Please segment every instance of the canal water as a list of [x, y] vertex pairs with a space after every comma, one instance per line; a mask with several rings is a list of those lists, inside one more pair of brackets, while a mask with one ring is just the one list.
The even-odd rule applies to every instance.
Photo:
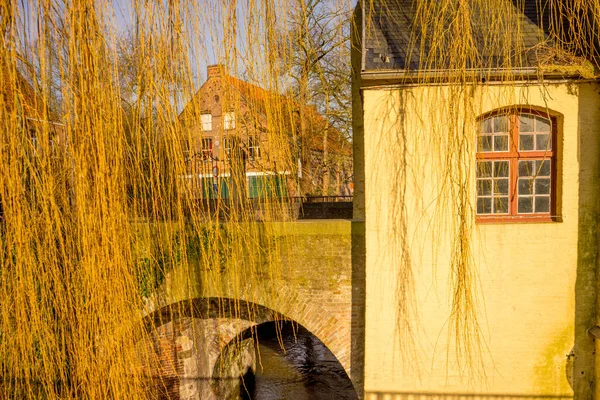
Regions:
[[329, 400], [333, 399], [348, 400], [356, 400], [357, 396], [352, 384], [343, 368], [334, 356], [321, 341], [305, 329], [296, 325], [286, 324], [278, 327], [274, 325], [261, 328], [256, 355], [256, 371], [247, 371], [240, 389], [240, 399], [273, 400], [289, 399], [296, 400]]

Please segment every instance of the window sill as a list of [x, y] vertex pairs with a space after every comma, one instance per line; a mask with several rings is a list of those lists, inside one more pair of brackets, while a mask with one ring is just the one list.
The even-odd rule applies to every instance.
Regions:
[[498, 224], [503, 223], [507, 224], [518, 223], [542, 223], [563, 222], [562, 216], [552, 216], [544, 215], [540, 216], [528, 215], [520, 215], [516, 216], [476, 216], [476, 224]]

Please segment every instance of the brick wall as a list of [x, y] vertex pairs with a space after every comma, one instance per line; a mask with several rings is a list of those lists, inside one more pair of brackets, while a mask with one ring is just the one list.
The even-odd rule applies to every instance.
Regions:
[[[232, 307], [211, 307], [213, 314], [201, 311], [202, 319], [181, 315], [173, 320], [158, 326], [152, 337], [154, 353], [160, 362], [160, 371], [150, 374], [163, 388], [155, 390], [162, 396], [184, 399], [200, 398], [207, 399], [215, 396], [209, 384], [215, 361], [222, 350], [233, 337], [254, 324], [284, 317], [299, 323], [311, 332], [329, 348], [347, 372], [360, 396], [363, 385], [364, 303], [364, 232], [363, 224], [337, 220], [324, 221], [320, 220], [281, 224], [269, 231], [275, 236], [271, 239], [280, 249], [281, 270], [264, 287], [262, 292], [255, 287], [240, 288], [239, 294], [223, 291], [204, 292], [203, 296], [190, 294], [200, 299], [193, 305], [196, 310], [203, 308], [200, 298], [227, 298], [247, 301], [259, 308], [258, 312], [240, 316]], [[184, 281], [178, 283], [171, 281], [172, 286], [187, 285]], [[226, 318], [229, 311], [231, 319]]]

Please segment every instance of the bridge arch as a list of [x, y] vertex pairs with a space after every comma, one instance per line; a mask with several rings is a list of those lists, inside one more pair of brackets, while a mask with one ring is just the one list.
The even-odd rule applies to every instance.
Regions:
[[148, 328], [157, 327], [181, 318], [216, 319], [224, 318], [233, 319], [240, 319], [254, 322], [258, 324], [264, 322], [276, 320], [286, 319], [283, 315], [272, 309], [259, 304], [243, 300], [223, 297], [199, 297], [169, 304], [151, 312], [143, 318], [143, 324]]
[[[285, 395], [285, 398], [312, 397], [316, 395], [320, 398], [336, 398], [342, 400], [357, 400], [358, 396], [351, 379], [337, 358], [318, 337], [301, 325], [294, 321], [285, 320], [265, 322], [245, 329], [227, 343], [222, 349], [214, 365], [212, 375], [215, 379], [211, 383], [211, 388], [218, 398], [230, 398], [237, 393], [245, 391], [249, 398], [262, 395], [269, 397], [274, 394], [268, 384], [274, 381], [278, 396]], [[282, 374], [277, 370], [280, 366], [288, 370], [293, 370], [293, 376]], [[228, 380], [237, 380], [238, 385], [230, 385]], [[248, 349], [253, 353], [248, 358]], [[247, 376], [250, 376], [249, 382], [245, 382]], [[271, 359], [265, 362], [264, 357]], [[231, 393], [232, 388], [235, 392]]]
[[[287, 313], [253, 302], [240, 299], [221, 297], [200, 297], [171, 303], [149, 313], [142, 319], [147, 332], [154, 332], [152, 345], [161, 363], [160, 376], [156, 377], [157, 383], [162, 388], [158, 395], [164, 397], [186, 399], [191, 397], [200, 390], [205, 390], [200, 398], [209, 398], [206, 388], [212, 378], [217, 360], [225, 349], [237, 339], [257, 331], [257, 327], [264, 327], [276, 322], [297, 324], [319, 340], [331, 352], [342, 367], [345, 375], [350, 376], [348, 359], [344, 365], [344, 357], [348, 358], [347, 352], [336, 353], [336, 349], [331, 347], [329, 343], [342, 343], [343, 339], [333, 340], [322, 333], [339, 331], [339, 324], [335, 317], [326, 315], [321, 310], [291, 294], [283, 295], [281, 300], [275, 303], [286, 309]], [[198, 321], [210, 321], [218, 321], [211, 329], [198, 328]], [[202, 344], [206, 349], [200, 356], [198, 342], [204, 340], [206, 336], [211, 336]], [[199, 357], [205, 359], [206, 366], [197, 366]]]

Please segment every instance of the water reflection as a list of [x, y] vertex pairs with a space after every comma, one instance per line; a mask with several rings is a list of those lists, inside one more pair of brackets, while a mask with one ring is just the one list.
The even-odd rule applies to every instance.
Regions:
[[248, 370], [244, 376], [244, 380], [240, 387], [240, 398], [263, 400], [278, 400], [282, 399], [309, 400], [331, 399], [354, 400], [357, 396], [351, 382], [343, 368], [336, 358], [322, 342], [308, 331], [300, 326], [289, 323], [280, 324], [279, 328], [273, 323], [260, 325], [257, 331], [259, 343], [256, 354], [256, 371]]

